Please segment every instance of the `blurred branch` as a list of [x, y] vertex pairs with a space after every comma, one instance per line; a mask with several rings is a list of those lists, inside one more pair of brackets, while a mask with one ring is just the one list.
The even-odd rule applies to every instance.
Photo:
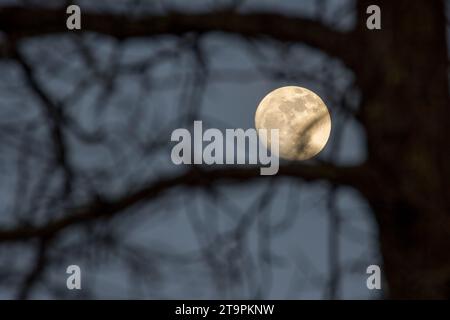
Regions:
[[[22, 241], [34, 238], [42, 238], [51, 237], [67, 228], [100, 219], [114, 216], [144, 201], [152, 200], [171, 188], [183, 186], [192, 187], [208, 187], [215, 183], [222, 182], [226, 183], [249, 182], [261, 177], [259, 167], [249, 166], [244, 168], [228, 167], [221, 167], [209, 169], [194, 167], [182, 174], [159, 179], [135, 191], [113, 200], [97, 198], [82, 208], [76, 208], [63, 217], [41, 226], [22, 226], [11, 229], [0, 229], [0, 242]], [[276, 177], [288, 176], [302, 179], [306, 181], [325, 180], [335, 184], [342, 184], [360, 187], [361, 179], [367, 170], [365, 166], [338, 167], [331, 164], [323, 164], [311, 165], [294, 164], [281, 167]]]
[[29, 272], [24, 279], [23, 283], [19, 286], [19, 290], [17, 298], [22, 300], [28, 298], [32, 288], [36, 282], [40, 277], [48, 265], [47, 262], [48, 239], [44, 238], [40, 240], [38, 245], [38, 249], [36, 253], [37, 257], [36, 256], [35, 262], [32, 266]]
[[[123, 39], [135, 37], [150, 37], [162, 35], [182, 35], [190, 32], [203, 33], [216, 31], [236, 34], [247, 37], [254, 37], [267, 36], [281, 41], [296, 42], [301, 42], [313, 47], [323, 50], [329, 54], [338, 58], [351, 67], [358, 56], [358, 46], [351, 32], [341, 32], [333, 29], [318, 21], [303, 17], [290, 17], [275, 13], [258, 12], [252, 13], [239, 13], [233, 10], [223, 10], [203, 13], [187, 13], [170, 12], [165, 15], [146, 15], [139, 18], [133, 18], [111, 13], [98, 13], [82, 11], [82, 31], [90, 31], [112, 36], [118, 39]], [[40, 8], [5, 7], [0, 9], [0, 29], [9, 36], [17, 39], [55, 33], [67, 32], [65, 20], [67, 16], [65, 12], [59, 9]]]
[[337, 197], [337, 190], [334, 185], [329, 192], [327, 204], [329, 215], [328, 249], [329, 277], [326, 299], [334, 300], [339, 297], [340, 283], [342, 279], [340, 260], [340, 250], [341, 252], [340, 240], [341, 222], [339, 210], [336, 199]]
[[14, 48], [13, 52], [13, 56], [21, 67], [25, 76], [25, 80], [29, 87], [40, 100], [47, 120], [53, 144], [57, 164], [60, 165], [63, 170], [65, 178], [64, 186], [65, 194], [70, 194], [72, 187], [72, 181], [73, 173], [68, 161], [68, 154], [66, 140], [62, 127], [64, 123], [64, 115], [62, 110], [62, 106], [57, 103], [55, 103], [42, 87], [38, 79], [36, 78], [35, 73], [32, 67], [27, 61], [24, 55], [21, 54], [19, 48]]

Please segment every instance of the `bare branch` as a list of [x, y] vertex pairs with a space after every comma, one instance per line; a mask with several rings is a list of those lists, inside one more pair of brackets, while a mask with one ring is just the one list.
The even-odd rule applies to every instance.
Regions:
[[[203, 13], [191, 13], [187, 14], [172, 12], [162, 15], [147, 15], [137, 18], [133, 18], [107, 13], [83, 12], [82, 21], [82, 31], [96, 32], [120, 39], [136, 37], [151, 37], [163, 35], [181, 35], [191, 32], [203, 33], [216, 31], [236, 34], [247, 37], [254, 37], [267, 36], [281, 41], [296, 42], [301, 42], [324, 51], [340, 59], [349, 66], [352, 66], [358, 52], [357, 46], [352, 39], [352, 34], [335, 30], [318, 21], [302, 17], [290, 17], [279, 14], [262, 12], [248, 13], [240, 13], [230, 10], [223, 10]], [[67, 16], [65, 12], [59, 9], [39, 8], [7, 7], [0, 9], [0, 29], [10, 36], [16, 39], [54, 33], [67, 32], [65, 20]]]
[[[8, 230], [0, 230], [0, 242], [8, 242], [28, 240], [33, 238], [50, 237], [69, 227], [103, 218], [115, 216], [139, 203], [152, 200], [172, 188], [181, 186], [198, 187], [208, 187], [212, 184], [220, 182], [228, 183], [249, 182], [262, 177], [260, 173], [260, 168], [251, 166], [246, 168], [224, 167], [209, 169], [194, 167], [185, 173], [171, 177], [159, 179], [140, 189], [114, 200], [96, 199], [82, 208], [78, 208], [58, 220], [54, 220], [43, 226], [31, 226], [19, 227]], [[357, 186], [364, 174], [366, 166], [339, 167], [329, 164], [308, 165], [296, 164], [281, 166], [277, 176], [284, 176], [298, 178], [308, 181], [325, 180], [337, 184]]]
[[19, 49], [15, 48], [13, 55], [24, 72], [25, 80], [35, 95], [40, 99], [43, 110], [48, 121], [49, 129], [53, 143], [57, 164], [60, 165], [63, 170], [65, 177], [64, 187], [66, 195], [70, 193], [73, 173], [68, 161], [68, 157], [67, 146], [62, 128], [64, 121], [64, 117], [62, 107], [53, 101], [49, 95], [44, 91], [36, 77], [33, 69], [26, 60], [26, 58], [21, 54]]
[[38, 249], [36, 253], [37, 256], [34, 264], [25, 278], [23, 282], [20, 286], [19, 292], [18, 293], [17, 298], [22, 300], [28, 298], [34, 285], [39, 279], [42, 275], [48, 265], [47, 262], [48, 239], [40, 239], [38, 246]]

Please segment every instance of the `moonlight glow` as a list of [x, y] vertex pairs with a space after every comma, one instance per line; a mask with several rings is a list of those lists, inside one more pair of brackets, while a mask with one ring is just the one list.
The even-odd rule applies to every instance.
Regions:
[[[255, 125], [256, 129], [279, 129], [279, 157], [291, 160], [306, 160], [311, 158], [318, 154], [325, 146], [328, 140], [331, 129], [331, 120], [330, 115], [326, 106], [320, 97], [310, 90], [301, 87], [291, 86], [287, 86], [275, 90], [266, 95], [257, 108], [255, 116]], [[269, 149], [271, 144], [270, 137], [266, 139], [262, 136], [259, 137]]]

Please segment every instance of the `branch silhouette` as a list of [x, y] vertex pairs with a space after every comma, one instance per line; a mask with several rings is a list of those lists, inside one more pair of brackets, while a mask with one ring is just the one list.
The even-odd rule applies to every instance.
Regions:
[[[259, 167], [231, 168], [219, 168], [211, 169], [195, 167], [185, 173], [171, 177], [159, 179], [135, 191], [113, 200], [101, 199], [96, 199], [80, 208], [75, 208], [59, 219], [50, 221], [42, 226], [34, 226], [18, 227], [5, 230], [0, 229], [0, 242], [11, 242], [22, 241], [37, 238], [52, 238], [59, 233], [70, 227], [104, 218], [109, 218], [116, 215], [120, 215], [126, 209], [143, 202], [148, 202], [172, 188], [185, 186], [206, 188], [212, 184], [220, 182], [224, 183], [247, 182], [261, 178]], [[330, 164], [304, 165], [293, 164], [281, 166], [277, 176], [298, 178], [307, 181], [324, 180], [343, 185], [358, 185], [367, 169], [363, 166], [339, 167]]]
[[[83, 11], [81, 32], [95, 32], [121, 39], [126, 39], [136, 37], [154, 37], [166, 35], [183, 35], [189, 33], [225, 32], [251, 38], [268, 37], [285, 42], [301, 42], [321, 50], [340, 59], [349, 66], [353, 66], [358, 54], [358, 45], [354, 40], [355, 35], [351, 32], [343, 32], [335, 30], [316, 20], [299, 17], [290, 17], [279, 14], [265, 12], [241, 13], [230, 10], [221, 10], [202, 13], [191, 13], [171, 12], [161, 15], [154, 15], [148, 14], [138, 17], [132, 18], [111, 13], [97, 13]], [[17, 39], [67, 32], [65, 21], [66, 15], [64, 10], [41, 8], [7, 7], [0, 9], [0, 29], [12, 38]]]

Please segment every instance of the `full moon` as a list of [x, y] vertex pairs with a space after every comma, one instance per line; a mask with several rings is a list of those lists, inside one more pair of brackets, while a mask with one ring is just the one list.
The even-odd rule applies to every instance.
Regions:
[[[325, 104], [319, 96], [306, 88], [294, 86], [285, 86], [277, 89], [266, 95], [260, 103], [256, 111], [255, 118], [255, 126], [257, 130], [264, 129], [279, 129], [279, 157], [289, 160], [307, 160], [317, 155], [325, 146], [328, 140], [331, 129], [331, 118], [328, 109]], [[270, 148], [271, 144], [270, 133], [266, 139], [265, 135], [259, 135], [265, 147]]]

